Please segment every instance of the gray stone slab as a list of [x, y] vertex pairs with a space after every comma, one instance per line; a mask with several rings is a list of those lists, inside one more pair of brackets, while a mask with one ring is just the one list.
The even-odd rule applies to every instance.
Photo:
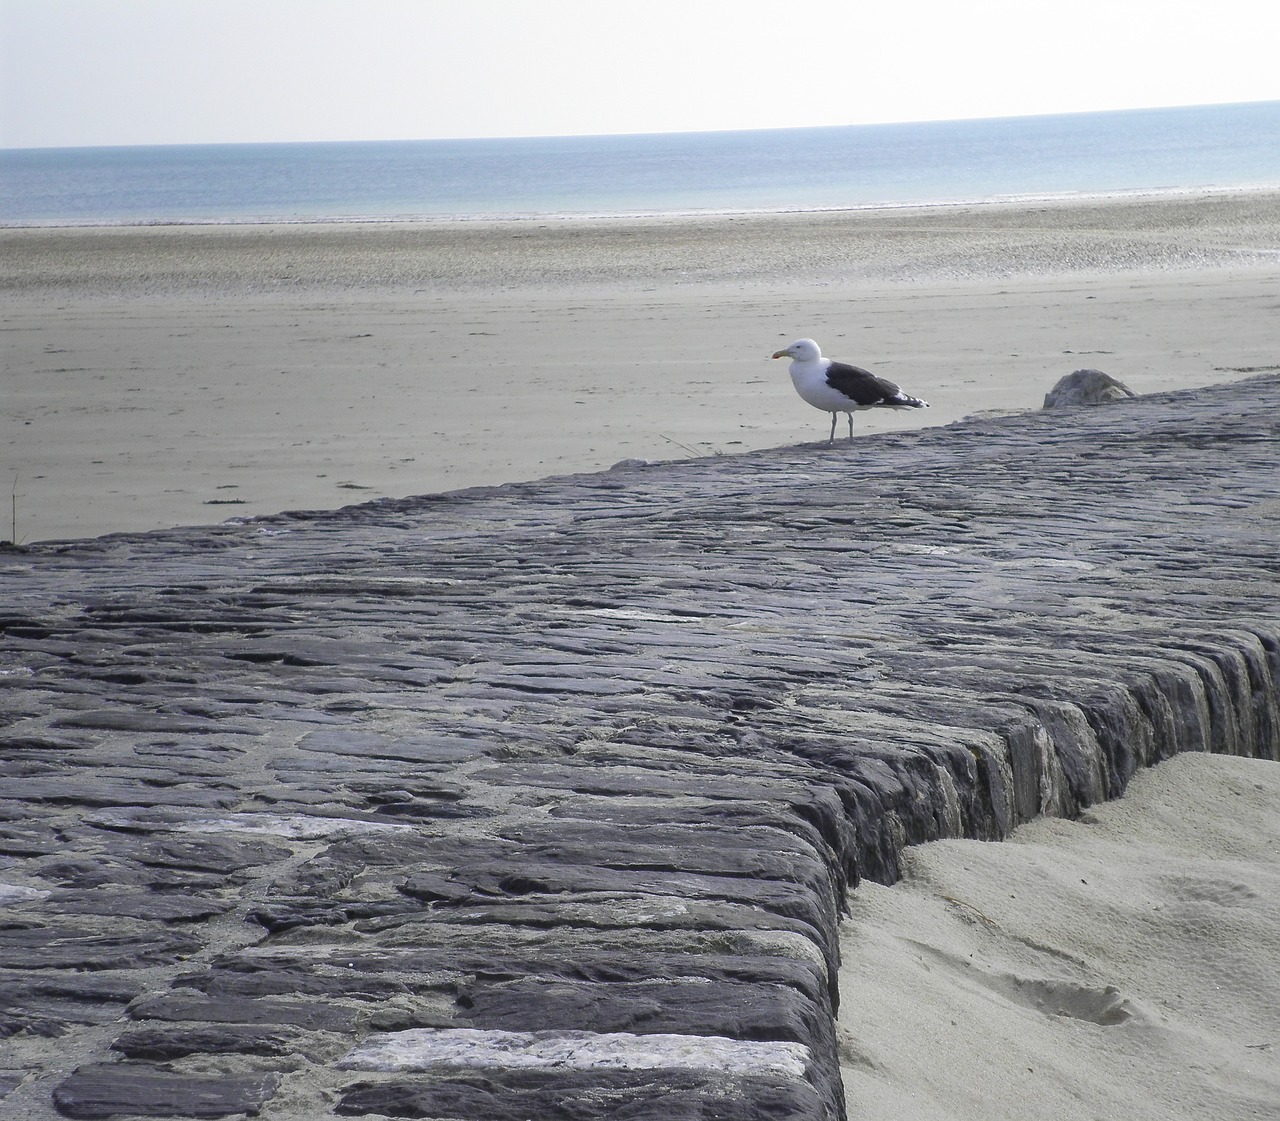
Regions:
[[139, 999], [129, 1006], [128, 1013], [134, 1020], [155, 1020], [260, 1025], [296, 1026], [318, 1031], [352, 1031], [355, 1026], [355, 1013], [343, 1007], [321, 1001], [256, 999], [219, 994], [212, 998], [183, 989]]
[[764, 1077], [718, 1077], [713, 1074], [670, 1072], [660, 1078], [641, 1072], [565, 1072], [554, 1074], [495, 1073], [468, 1075], [456, 1074], [378, 1082], [357, 1082], [345, 1089], [335, 1111], [338, 1116], [359, 1116], [474, 1119], [480, 1121], [527, 1121], [531, 1118], [625, 1118], [629, 1121], [777, 1121], [828, 1115], [830, 1106], [815, 1089], [802, 1083]]
[[89, 1121], [124, 1116], [207, 1119], [238, 1115], [257, 1116], [278, 1085], [279, 1076], [271, 1073], [244, 1076], [230, 1075], [200, 1077], [124, 1063], [82, 1067], [59, 1085], [53, 1095], [55, 1106], [63, 1116]]
[[[0, 927], [0, 968], [20, 970], [33, 969], [119, 970], [176, 963], [200, 947], [203, 941], [194, 933], [157, 929], [123, 921], [117, 915], [96, 923], [87, 917], [77, 916], [75, 925], [68, 921], [10, 920]], [[45, 902], [41, 900], [15, 905], [12, 909], [17, 912], [46, 911]]]
[[192, 1028], [164, 1024], [128, 1030], [117, 1036], [112, 1045], [112, 1050], [128, 1058], [158, 1061], [168, 1061], [188, 1056], [232, 1053], [274, 1056], [288, 1055], [297, 1049], [298, 1033], [277, 1027], [267, 1028], [242, 1024], [213, 1024]]

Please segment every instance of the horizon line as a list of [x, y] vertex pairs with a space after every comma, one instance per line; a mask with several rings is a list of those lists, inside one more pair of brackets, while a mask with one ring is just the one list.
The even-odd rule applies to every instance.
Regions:
[[37, 144], [0, 146], [0, 152], [63, 151], [114, 149], [236, 147], [292, 145], [438, 143], [480, 141], [499, 141], [714, 135], [745, 133], [893, 127], [907, 125], [954, 124], [972, 122], [1111, 115], [1120, 113], [1153, 112], [1181, 109], [1199, 109], [1280, 105], [1280, 99], [1141, 105], [1095, 109], [930, 118], [915, 118], [878, 121], [753, 127], [675, 129], [671, 130], [642, 130], [615, 132], [496, 134], [456, 136], [250, 140], [172, 141], [134, 143], [69, 144]]

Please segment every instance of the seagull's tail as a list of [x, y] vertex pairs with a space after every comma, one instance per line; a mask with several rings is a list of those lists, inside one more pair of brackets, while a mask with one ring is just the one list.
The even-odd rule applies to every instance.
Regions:
[[930, 407], [929, 402], [923, 400], [906, 394], [899, 391], [890, 401], [891, 406], [896, 407], [925, 408]]

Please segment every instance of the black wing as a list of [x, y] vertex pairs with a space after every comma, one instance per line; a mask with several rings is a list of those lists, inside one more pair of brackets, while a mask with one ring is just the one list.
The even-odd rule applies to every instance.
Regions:
[[826, 380], [829, 385], [849, 398], [859, 406], [872, 406], [895, 399], [902, 393], [897, 385], [866, 370], [852, 365], [833, 361], [827, 369]]

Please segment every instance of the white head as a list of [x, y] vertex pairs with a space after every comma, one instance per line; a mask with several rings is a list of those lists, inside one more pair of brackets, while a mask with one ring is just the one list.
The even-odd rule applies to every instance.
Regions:
[[822, 357], [820, 347], [813, 339], [803, 338], [793, 342], [787, 347], [773, 354], [774, 359], [785, 357], [789, 357], [796, 361], [804, 362], [815, 361]]

